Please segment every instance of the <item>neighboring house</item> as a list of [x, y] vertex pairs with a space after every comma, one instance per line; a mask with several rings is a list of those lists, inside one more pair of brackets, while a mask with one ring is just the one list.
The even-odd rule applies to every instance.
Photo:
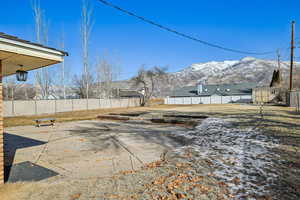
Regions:
[[247, 103], [252, 101], [252, 88], [256, 87], [256, 83], [238, 83], [236, 84], [221, 84], [209, 85], [199, 84], [195, 86], [184, 87], [173, 91], [169, 97], [165, 99], [165, 104], [221, 104], [243, 102]]
[[[51, 93], [53, 94], [50, 94], [46, 97], [41, 96], [43, 95], [37, 95], [32, 98], [35, 100], [55, 100], [64, 99], [64, 96], [60, 93], [55, 93], [57, 94]], [[66, 99], [80, 99], [80, 96], [78, 94], [74, 93], [71, 93], [66, 95]]]
[[38, 95], [33, 98], [35, 100], [55, 100], [60, 98], [58, 97], [57, 96], [53, 94], [49, 94], [48, 96], [44, 97], [42, 95]]
[[119, 96], [122, 98], [138, 98], [142, 97], [142, 94], [140, 92], [133, 90], [120, 90]]
[[143, 96], [144, 95], [140, 93], [142, 92], [136, 90], [122, 89], [114, 89], [113, 92], [113, 96], [116, 98], [139, 98]]

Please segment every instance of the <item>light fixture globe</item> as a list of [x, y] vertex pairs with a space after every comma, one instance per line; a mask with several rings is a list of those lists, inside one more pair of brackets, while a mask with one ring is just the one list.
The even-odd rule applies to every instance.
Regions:
[[23, 70], [21, 65], [21, 69], [20, 69], [16, 71], [16, 77], [18, 81], [22, 81], [22, 82], [26, 81], [28, 76], [28, 72]]

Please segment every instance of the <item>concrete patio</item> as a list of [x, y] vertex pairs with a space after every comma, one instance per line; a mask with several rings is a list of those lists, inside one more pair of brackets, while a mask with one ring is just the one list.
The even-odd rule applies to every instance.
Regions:
[[170, 133], [174, 131], [186, 131], [187, 129], [183, 127], [174, 126], [163, 124], [153, 124], [149, 122], [132, 123], [124, 122], [117, 122], [95, 120], [60, 123], [53, 127], [49, 126], [43, 126], [39, 128], [32, 126], [24, 126], [5, 129], [5, 148], [6, 154], [5, 165], [9, 166], [28, 161], [31, 163], [58, 173], [59, 175], [47, 179], [47, 181], [55, 180], [65, 178], [86, 179], [110, 176], [121, 170], [132, 170], [137, 169], [144, 163], [148, 163], [159, 159], [161, 155], [165, 150], [181, 146], [183, 141], [173, 138]]

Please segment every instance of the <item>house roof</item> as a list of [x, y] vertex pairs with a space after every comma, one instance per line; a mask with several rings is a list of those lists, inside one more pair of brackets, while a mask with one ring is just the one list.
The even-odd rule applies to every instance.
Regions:
[[171, 96], [185, 97], [192, 96], [198, 96], [197, 93], [197, 86], [189, 86], [181, 88], [180, 88], [173, 91], [170, 95]]
[[60, 50], [50, 47], [49, 47], [36, 43], [26, 40], [21, 39], [15, 36], [9, 35], [5, 33], [1, 32], [0, 33], [0, 38], [8, 39], [11, 40], [19, 42], [24, 43], [31, 45], [32, 45], [44, 48], [51, 50], [57, 51], [60, 52], [66, 56], [68, 56], [68, 53], [64, 51]]
[[133, 90], [120, 90], [119, 92], [119, 96], [122, 97], [140, 97], [143, 95], [137, 91]]
[[241, 95], [251, 95], [252, 92], [252, 88], [256, 88], [256, 83], [237, 83], [235, 84], [222, 84], [206, 85], [202, 85], [202, 93], [198, 95], [198, 87], [196, 86], [190, 86], [181, 88], [173, 91], [170, 96], [184, 97], [197, 96], [207, 96], [218, 95], [222, 96]]
[[21, 39], [17, 37], [0, 32], [0, 58], [2, 65], [2, 75], [5, 76], [15, 74], [16, 71], [22, 67], [23, 70], [28, 71], [55, 64], [62, 62], [64, 60], [64, 56], [66, 56], [69, 54], [67, 52], [48, 47], [35, 43], [25, 40]]

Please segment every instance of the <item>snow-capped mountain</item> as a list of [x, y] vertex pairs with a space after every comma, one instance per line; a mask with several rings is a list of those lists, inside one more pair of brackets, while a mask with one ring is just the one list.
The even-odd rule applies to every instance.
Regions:
[[[155, 87], [154, 96], [168, 96], [173, 90], [187, 86], [196, 86], [200, 82], [204, 84], [216, 84], [233, 83], [250, 82], [257, 83], [257, 85], [266, 86], [270, 85], [273, 73], [275, 69], [278, 69], [278, 64], [277, 60], [268, 60], [251, 57], [246, 57], [240, 60], [228, 60], [219, 62], [215, 61], [192, 64], [192, 65], [180, 71], [167, 74], [167, 79], [164, 79], [155, 83]], [[289, 69], [290, 63], [286, 61], [281, 61], [280, 66], [282, 73], [282, 79], [285, 83], [284, 86], [288, 87]], [[294, 87], [300, 88], [300, 61], [294, 64]], [[131, 80], [128, 80], [126, 83], [122, 81], [122, 86], [130, 87], [132, 89], [138, 89], [132, 86]]]
[[[232, 83], [247, 82], [255, 82], [259, 85], [269, 85], [274, 69], [278, 69], [278, 62], [275, 60], [267, 60], [259, 59], [252, 57], [246, 57], [240, 60], [235, 60], [218, 62], [214, 61], [210, 62], [193, 64], [181, 71], [169, 74], [170, 83], [174, 87], [179, 87], [195, 85], [199, 82], [210, 84]], [[281, 68], [283, 72], [283, 78], [288, 77], [289, 63], [287, 62], [281, 62]], [[296, 63], [296, 67], [294, 67], [299, 69], [300, 63]]]

